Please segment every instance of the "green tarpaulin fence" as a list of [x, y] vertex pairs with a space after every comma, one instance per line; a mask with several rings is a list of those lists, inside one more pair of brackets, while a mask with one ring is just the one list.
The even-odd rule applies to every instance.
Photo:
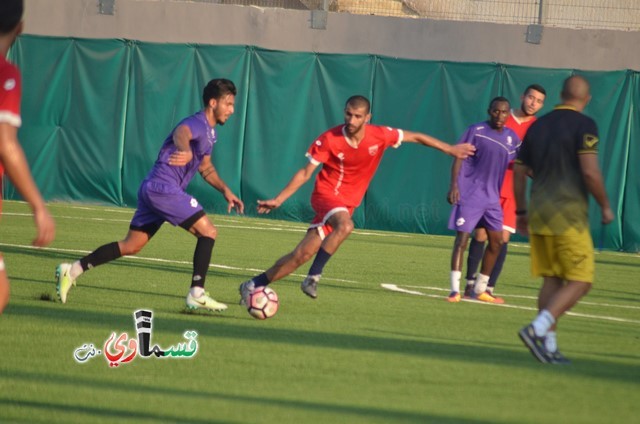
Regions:
[[[372, 98], [372, 122], [430, 134], [453, 144], [468, 125], [485, 119], [489, 100], [496, 95], [505, 95], [516, 105], [524, 88], [531, 83], [543, 84], [548, 93], [544, 113], [558, 103], [561, 83], [574, 70], [531, 68], [491, 63], [461, 63], [398, 59], [378, 56], [282, 52], [251, 47], [148, 43], [116, 39], [106, 40], [21, 36], [10, 52], [10, 58], [21, 68], [23, 76], [23, 125], [19, 136], [45, 199], [104, 203], [135, 207], [137, 187], [151, 166], [166, 135], [180, 119], [200, 109], [202, 88], [209, 79], [223, 77], [233, 80], [239, 88], [234, 116], [219, 131], [219, 141], [214, 148], [213, 161], [223, 179], [246, 202], [248, 215], [256, 215], [255, 200], [273, 197], [306, 161], [304, 153], [314, 138], [326, 129], [342, 122], [343, 102], [354, 93]], [[605, 248], [638, 252], [640, 243], [640, 172], [634, 164], [640, 163], [640, 73], [626, 70], [611, 72], [582, 72], [592, 83], [593, 100], [585, 112], [598, 122], [601, 138], [601, 164], [616, 217], [603, 236]], [[361, 207], [354, 214], [357, 227], [437, 234], [452, 234], [446, 227], [450, 208], [445, 199], [452, 159], [434, 150], [415, 145], [406, 145], [387, 153]], [[313, 215], [308, 200], [313, 185], [309, 183], [270, 216], [277, 218], [306, 221]], [[224, 199], [198, 177], [189, 188], [209, 212], [226, 212]], [[590, 211], [595, 241], [601, 238], [598, 209], [594, 203]], [[3, 193], [7, 199], [19, 197], [9, 184]]]

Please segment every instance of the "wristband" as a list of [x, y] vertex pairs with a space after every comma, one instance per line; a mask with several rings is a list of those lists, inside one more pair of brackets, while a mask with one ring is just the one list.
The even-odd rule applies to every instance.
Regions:
[[516, 210], [515, 214], [517, 215], [515, 216], [522, 216], [527, 214], [527, 210], [525, 209], [518, 209], [520, 210]]

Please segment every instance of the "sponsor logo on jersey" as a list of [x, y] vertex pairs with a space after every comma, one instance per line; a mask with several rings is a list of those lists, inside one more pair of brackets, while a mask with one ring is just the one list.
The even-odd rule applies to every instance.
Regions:
[[464, 218], [462, 217], [461, 217], [456, 220], [456, 226], [460, 227], [460, 226], [464, 225], [465, 221], [466, 222]]
[[16, 80], [12, 78], [5, 80], [3, 87], [7, 91], [13, 90], [16, 86]]
[[190, 202], [190, 204], [192, 208], [196, 208], [198, 205], [198, 203], [196, 199], [194, 198], [192, 198]]
[[599, 139], [595, 136], [591, 134], [584, 134], [583, 139], [584, 147], [587, 148], [591, 149], [598, 143]]

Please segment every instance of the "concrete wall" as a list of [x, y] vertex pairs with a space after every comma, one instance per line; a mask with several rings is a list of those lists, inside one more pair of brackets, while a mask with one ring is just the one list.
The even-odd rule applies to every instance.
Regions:
[[173, 2], [158, 0], [116, 0], [115, 15], [102, 15], [98, 13], [98, 0], [27, 0], [25, 15], [26, 32], [39, 35], [90, 38], [122, 38], [153, 42], [247, 45], [252, 45], [275, 50], [333, 53], [366, 53], [403, 58], [468, 62], [494, 62], [535, 67], [598, 70], [640, 69], [640, 32], [544, 28], [541, 44], [530, 44], [525, 41], [527, 26], [356, 15], [329, 12], [326, 29], [311, 29], [311, 12], [304, 11], [202, 3]]

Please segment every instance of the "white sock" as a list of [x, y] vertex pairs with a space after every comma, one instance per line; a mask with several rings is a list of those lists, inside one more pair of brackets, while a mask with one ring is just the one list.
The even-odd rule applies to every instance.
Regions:
[[74, 279], [78, 278], [84, 271], [83, 270], [79, 260], [73, 263], [69, 272], [71, 278]]
[[555, 352], [557, 349], [557, 341], [556, 332], [554, 331], [548, 331], [545, 337], [544, 344], [545, 342], [545, 348], [550, 352]]
[[490, 277], [486, 275], [479, 273], [477, 274], [476, 280], [474, 284], [474, 291], [476, 294], [480, 294], [485, 292], [487, 287], [488, 282]]
[[204, 293], [204, 291], [205, 291], [203, 287], [195, 286], [190, 288], [190, 293], [192, 297], [197, 298], [201, 297]]
[[451, 283], [451, 291], [454, 292], [460, 292], [460, 287], [461, 271], [451, 271], [450, 279]]
[[545, 309], [541, 311], [532, 323], [535, 333], [537, 337], [544, 337], [555, 322], [555, 319], [549, 311]]

